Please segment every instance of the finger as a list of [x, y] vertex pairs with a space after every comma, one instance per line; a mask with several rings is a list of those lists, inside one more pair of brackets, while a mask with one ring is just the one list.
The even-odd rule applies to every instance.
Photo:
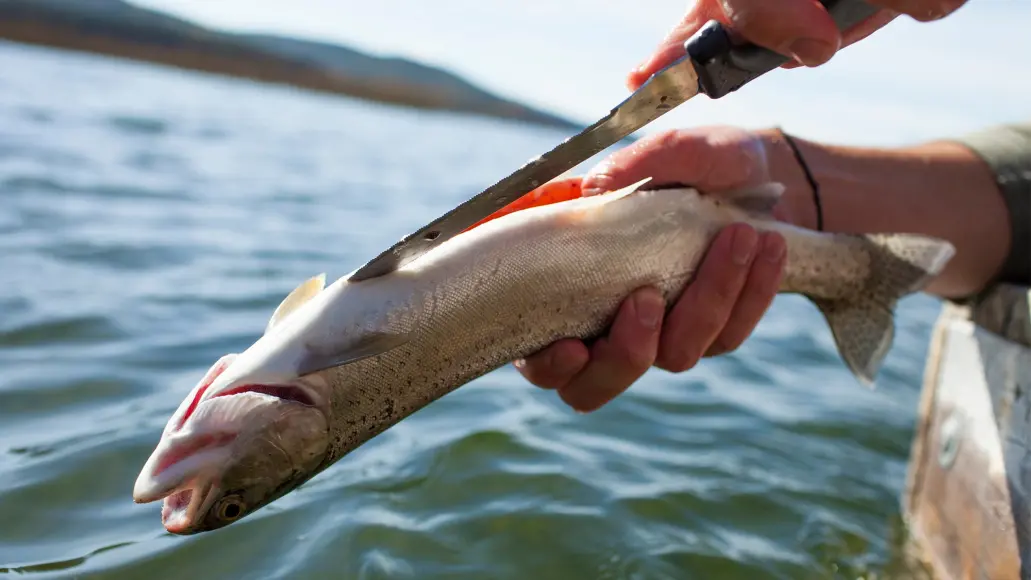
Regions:
[[940, 19], [950, 14], [965, 4], [967, 0], [870, 0], [871, 4], [884, 7], [907, 15], [921, 22], [928, 22]]
[[586, 365], [589, 359], [589, 351], [582, 341], [572, 339], [563, 339], [553, 343], [543, 350], [524, 359], [515, 361], [514, 366], [532, 385], [547, 389], [556, 389], [566, 386]]
[[624, 391], [651, 367], [656, 356], [665, 306], [662, 296], [655, 288], [641, 288], [623, 302], [607, 336], [596, 341], [591, 348], [590, 361], [578, 375], [567, 385], [558, 389], [560, 397], [575, 410], [585, 412], [596, 410]]
[[744, 285], [751, 265], [755, 257], [758, 235], [754, 228], [746, 224], [734, 224], [723, 229], [714, 239], [700, 265], [694, 280], [690, 282], [675, 305], [667, 316], [656, 365], [671, 372], [682, 372], [694, 367], [723, 329], [729, 318]]
[[[846, 30], [842, 37], [842, 41], [840, 50], [858, 42], [866, 38], [874, 32], [885, 26], [897, 17], [898, 13], [891, 10], [879, 10], [874, 15], [869, 17], [858, 24]], [[796, 61], [790, 61], [781, 67], [789, 70], [803, 66]]]
[[714, 19], [727, 22], [717, 0], [698, 0], [681, 21], [677, 23], [648, 58], [629, 73], [626, 82], [628, 89], [632, 91], [637, 90], [649, 77], [670, 64], [685, 54], [684, 43], [710, 20]]
[[765, 144], [758, 135], [735, 127], [718, 126], [665, 131], [642, 139], [632, 145], [615, 152], [585, 175], [581, 185], [584, 195], [593, 195], [627, 186], [647, 177], [652, 178], [654, 184], [681, 184], [693, 186], [703, 190], [719, 190], [763, 183], [769, 179]]
[[759, 249], [740, 294], [723, 329], [706, 351], [705, 356], [715, 356], [735, 350], [743, 343], [756, 327], [776, 296], [782, 278], [786, 256], [786, 244], [782, 235], [769, 231], [760, 236]]
[[841, 45], [841, 36], [829, 13], [817, 2], [810, 0], [798, 0], [775, 2], [767, 0], [739, 0], [734, 2], [723, 1], [718, 8], [713, 1], [702, 2], [699, 7], [689, 12], [682, 22], [662, 41], [651, 57], [629, 75], [627, 83], [630, 90], [636, 90], [653, 74], [685, 54], [683, 43], [702, 27], [708, 19], [714, 18], [729, 26], [734, 32], [749, 41], [780, 53], [808, 66], [816, 66], [827, 62]]

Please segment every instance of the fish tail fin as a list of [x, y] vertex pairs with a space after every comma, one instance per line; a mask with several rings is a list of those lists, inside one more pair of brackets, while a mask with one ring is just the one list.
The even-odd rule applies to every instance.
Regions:
[[812, 299], [827, 321], [838, 350], [846, 365], [865, 386], [871, 387], [893, 342], [895, 327], [895, 308], [899, 300], [909, 294], [919, 291], [935, 276], [939, 273], [954, 254], [954, 246], [943, 240], [912, 234], [866, 234], [858, 237], [863, 239], [870, 253], [869, 275], [860, 292], [848, 297], [833, 300]]

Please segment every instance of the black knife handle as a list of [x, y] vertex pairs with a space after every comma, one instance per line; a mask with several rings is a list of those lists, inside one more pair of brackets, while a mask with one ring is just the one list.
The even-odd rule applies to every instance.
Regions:
[[[700, 91], [713, 99], [720, 98], [738, 89], [751, 81], [789, 61], [788, 57], [752, 43], [735, 44], [728, 31], [720, 22], [714, 20], [709, 22], [685, 43], [685, 48], [698, 74]], [[845, 30], [861, 22], [876, 13], [880, 9], [862, 0], [820, 0], [841, 31]]]

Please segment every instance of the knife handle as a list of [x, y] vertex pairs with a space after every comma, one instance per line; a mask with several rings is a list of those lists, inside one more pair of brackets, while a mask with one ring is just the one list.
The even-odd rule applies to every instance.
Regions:
[[[685, 48], [698, 76], [700, 91], [713, 99], [718, 99], [738, 89], [747, 83], [788, 62], [789, 58], [778, 53], [752, 43], [735, 44], [727, 28], [713, 19], [686, 41]], [[862, 0], [821, 0], [821, 4], [826, 8], [840, 30], [845, 30], [861, 22], [876, 13], [880, 9]]]

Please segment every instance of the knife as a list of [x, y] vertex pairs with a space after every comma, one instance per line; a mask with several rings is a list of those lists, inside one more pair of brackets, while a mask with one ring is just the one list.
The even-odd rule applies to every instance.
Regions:
[[[460, 205], [402, 239], [357, 270], [347, 279], [352, 282], [363, 281], [393, 272], [433, 249], [504, 206], [623, 139], [699, 93], [717, 100], [787, 62], [789, 58], [751, 43], [739, 42], [734, 33], [713, 19], [685, 42], [686, 55], [659, 71], [603, 118]], [[879, 9], [861, 0], [821, 0], [840, 30], [848, 29], [876, 13]]]

